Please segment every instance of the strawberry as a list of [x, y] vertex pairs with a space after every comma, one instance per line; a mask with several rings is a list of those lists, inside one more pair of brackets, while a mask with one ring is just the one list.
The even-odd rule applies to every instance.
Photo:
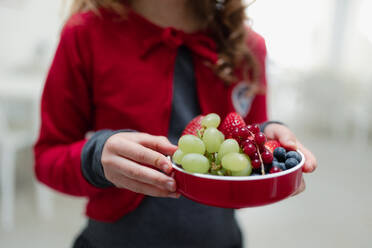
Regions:
[[266, 142], [265, 143], [264, 145], [272, 154], [273, 152], [276, 148], [281, 146], [279, 142], [276, 140], [270, 140]]
[[234, 112], [230, 112], [232, 113], [229, 113], [221, 124], [219, 128], [221, 132], [225, 135], [226, 138], [232, 138], [232, 134], [235, 129], [237, 128], [241, 128], [246, 126], [244, 119], [238, 114]]
[[183, 132], [182, 135], [190, 134], [193, 135], [198, 136], [197, 131], [202, 129], [202, 127], [201, 122], [204, 116], [203, 115], [199, 115], [193, 119], [188, 123]]

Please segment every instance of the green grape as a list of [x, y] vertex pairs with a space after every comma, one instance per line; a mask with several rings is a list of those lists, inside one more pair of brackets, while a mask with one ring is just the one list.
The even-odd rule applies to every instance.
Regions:
[[210, 167], [210, 164], [208, 159], [204, 156], [200, 154], [196, 153], [189, 153], [191, 154], [186, 154], [183, 158], [181, 164], [183, 168], [184, 169], [189, 172], [194, 173], [199, 173], [203, 174], [207, 173]]
[[202, 119], [201, 124], [201, 125], [208, 128], [211, 127], [217, 128], [219, 125], [221, 120], [219, 116], [220, 115], [214, 114], [216, 113], [212, 113], [207, 115]]
[[195, 153], [204, 154], [206, 149], [204, 144], [202, 140], [199, 138], [193, 135], [185, 135], [180, 138], [178, 143], [179, 149], [180, 149], [186, 154], [191, 153]]
[[223, 133], [218, 130], [218, 133], [220, 137], [221, 143], [225, 140], [225, 137]]
[[205, 129], [203, 136], [203, 141], [206, 147], [207, 152], [212, 153], [218, 152], [220, 146], [222, 142], [220, 137], [219, 132], [216, 128], [212, 127]]
[[242, 154], [235, 152], [227, 154], [223, 157], [221, 162], [223, 167], [224, 168], [233, 172], [233, 171], [238, 172], [246, 169], [247, 166], [248, 168], [249, 163], [248, 159]]
[[227, 139], [221, 144], [218, 153], [218, 157], [217, 157], [219, 161], [227, 154], [233, 152], [239, 152], [240, 147], [239, 146], [238, 142], [234, 139]]
[[240, 171], [232, 171], [232, 176], [247, 176], [251, 175], [252, 171], [251, 161], [250, 160], [249, 156], [248, 156], [244, 154], [243, 154], [246, 158], [248, 161], [248, 166], [244, 169]]
[[178, 149], [177, 149], [175, 153], [173, 154], [172, 159], [176, 164], [181, 164], [182, 159], [184, 156], [185, 155], [182, 150]]

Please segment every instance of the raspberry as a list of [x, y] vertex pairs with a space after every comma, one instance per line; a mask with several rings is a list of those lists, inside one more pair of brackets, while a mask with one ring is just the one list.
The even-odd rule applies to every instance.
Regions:
[[276, 140], [270, 140], [266, 142], [265, 143], [264, 145], [272, 154], [273, 152], [276, 148], [280, 146], [280, 143]]

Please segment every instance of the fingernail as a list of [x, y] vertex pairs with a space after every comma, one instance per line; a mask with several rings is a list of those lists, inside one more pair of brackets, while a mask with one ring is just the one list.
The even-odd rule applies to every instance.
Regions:
[[178, 193], [172, 193], [168, 195], [169, 197], [178, 199], [180, 196], [180, 194]]
[[291, 140], [289, 140], [287, 144], [290, 146], [292, 146], [296, 148], [297, 150], [297, 146], [295, 142]]
[[164, 172], [168, 172], [170, 170], [170, 166], [168, 164], [164, 164], [163, 163], [162, 168]]
[[173, 192], [174, 191], [176, 190], [176, 187], [174, 182], [172, 181], [171, 181], [167, 183], [167, 188], [168, 190]]

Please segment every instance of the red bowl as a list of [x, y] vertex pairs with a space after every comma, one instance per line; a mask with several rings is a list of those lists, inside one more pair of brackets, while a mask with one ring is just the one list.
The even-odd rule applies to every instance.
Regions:
[[177, 190], [184, 196], [192, 200], [203, 204], [226, 208], [241, 208], [261, 206], [274, 203], [282, 200], [290, 196], [297, 190], [301, 183], [302, 177], [302, 168], [305, 162], [304, 155], [299, 151], [302, 157], [302, 161], [296, 166], [288, 170], [273, 174], [269, 174], [262, 176], [219, 176], [187, 172], [175, 164], [173, 166], [175, 172], [174, 176], [177, 183]]

